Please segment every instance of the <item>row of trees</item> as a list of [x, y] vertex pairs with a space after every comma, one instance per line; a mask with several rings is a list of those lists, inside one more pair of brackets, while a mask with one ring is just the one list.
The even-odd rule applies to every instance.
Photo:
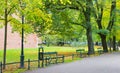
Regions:
[[[61, 37], [65, 39], [69, 40], [73, 38], [80, 38], [86, 31], [86, 35], [88, 44], [88, 54], [94, 54], [94, 41], [98, 41], [100, 37], [101, 40], [104, 52], [108, 52], [107, 41], [110, 40], [110, 42], [113, 42], [113, 50], [116, 50], [116, 40], [118, 41], [120, 40], [119, 36], [120, 36], [118, 33], [120, 33], [119, 29], [120, 27], [120, 21], [119, 23], [120, 17], [120, 5], [119, 7], [120, 1], [118, 0], [74, 0], [30, 0], [1, 0], [0, 3], [1, 4], [0, 9], [0, 26], [5, 26], [5, 30], [4, 49], [4, 65], [5, 63], [6, 52], [7, 32], [7, 24], [10, 23], [13, 28], [13, 31], [15, 31], [21, 34], [22, 23], [21, 22], [21, 15], [25, 14], [25, 26], [24, 24], [25, 32], [26, 34], [33, 33], [39, 34], [38, 35], [39, 37], [49, 35], [56, 35], [57, 37]], [[24, 9], [21, 8], [20, 3], [20, 2], [24, 2], [26, 6], [25, 7]], [[98, 36], [99, 38], [93, 40], [93, 36], [94, 37]]]
[[[110, 44], [111, 43], [113, 42], [113, 49], [115, 52], [116, 48], [116, 33], [119, 33], [119, 27], [120, 29], [119, 22], [119, 13], [120, 13], [118, 4], [120, 3], [118, 0], [106, 0], [108, 1], [100, 0], [88, 0], [90, 1], [84, 0], [63, 0], [58, 0], [54, 1], [48, 0], [46, 2], [46, 6], [52, 13], [52, 14], [56, 16], [58, 13], [62, 13], [58, 15], [60, 15], [62, 17], [58, 17], [59, 21], [56, 25], [57, 25], [60, 29], [59, 24], [63, 26], [62, 33], [63, 35], [64, 33], [63, 31], [67, 30], [67, 27], [70, 27], [71, 30], [71, 25], [76, 25], [81, 26], [86, 30], [86, 34], [88, 45], [88, 54], [93, 54], [94, 52], [94, 46], [92, 36], [93, 29], [97, 35], [98, 34], [101, 40], [104, 52], [108, 52], [107, 41], [110, 40]], [[54, 21], [55, 21], [54, 26], [57, 20], [56, 18]], [[119, 35], [117, 35], [117, 39], [119, 39]], [[117, 3], [117, 8], [116, 6]], [[81, 29], [80, 27], [79, 29]], [[112, 42], [111, 40], [112, 38]], [[69, 28], [68, 29], [69, 31]], [[53, 17], [54, 18], [54, 16]]]

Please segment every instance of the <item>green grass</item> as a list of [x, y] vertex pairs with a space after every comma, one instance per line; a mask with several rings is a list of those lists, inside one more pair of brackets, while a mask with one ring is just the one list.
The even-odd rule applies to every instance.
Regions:
[[[69, 53], [70, 54], [71, 52], [71, 54], [77, 51], [75, 50], [79, 48], [70, 47], [66, 47], [52, 46], [48, 47], [44, 46], [44, 48], [45, 52], [49, 52], [54, 51], [58, 52], [58, 54], [62, 54]], [[7, 63], [14, 62], [19, 62], [20, 61], [20, 57], [21, 49], [7, 49], [6, 56], [6, 61]], [[32, 60], [38, 59], [38, 48], [32, 48], [26, 49], [25, 47], [24, 52], [25, 60], [31, 59]], [[3, 61], [3, 50], [0, 50], [0, 61]], [[86, 52], [87, 51], [87, 47], [79, 47], [81, 48], [85, 48]]]
[[[6, 61], [7, 63], [14, 62], [19, 62], [20, 61], [20, 57], [21, 49], [8, 49], [6, 53]], [[55, 51], [59, 53], [60, 53], [63, 52], [61, 53], [68, 52], [75, 52], [75, 48], [69, 47], [61, 47], [53, 46], [47, 47], [45, 46], [44, 48], [45, 52]], [[25, 60], [32, 59], [30, 60], [34, 60], [38, 58], [38, 48], [31, 48], [29, 49], [24, 49], [24, 52]], [[3, 50], [0, 50], [0, 61], [3, 61]]]
[[[8, 63], [15, 62], [19, 62], [20, 61], [20, 57], [21, 49], [7, 49], [6, 56], [6, 62]], [[70, 47], [64, 47], [52, 46], [48, 47], [44, 46], [44, 51], [46, 52], [50, 52], [55, 51], [59, 53], [59, 54], [63, 53], [61, 54], [70, 53], [68, 54], [72, 53], [71, 54], [75, 52], [76, 50], [76, 48]], [[37, 60], [38, 58], [38, 48], [32, 48], [26, 49], [25, 47], [24, 52], [25, 60], [27, 61], [29, 59], [33, 60]], [[12, 66], [8, 67], [8, 70], [5, 70], [4, 73], [17, 73], [25, 71], [27, 69], [17, 69], [19, 68], [13, 69], [14, 66], [10, 65]], [[0, 50], [0, 61], [3, 61], [3, 50]], [[65, 59], [65, 63], [71, 62], [76, 60], [67, 59], [66, 61]], [[20, 65], [16, 66], [19, 67], [19, 66]]]
[[[76, 52], [76, 49], [85, 48], [86, 52], [87, 51], [87, 47], [82, 47], [78, 48], [77, 46], [77, 48], [73, 47], [67, 47], [53, 46], [48, 47], [44, 46], [44, 51], [47, 52], [51, 52], [55, 51], [59, 53], [57, 54], [72, 54]], [[7, 63], [16, 62], [20, 62], [20, 57], [21, 49], [7, 49], [6, 56], [6, 61]], [[24, 51], [25, 61], [29, 60], [27, 59], [33, 60], [37, 60], [38, 58], [38, 48], [32, 48], [26, 49], [25, 47]], [[6, 69], [4, 73], [17, 73], [25, 71], [27, 69], [18, 69], [19, 65], [19, 63], [16, 69], [12, 68], [15, 67], [11, 65], [9, 68], [11, 68], [7, 70]], [[67, 63], [72, 62], [78, 60], [82, 60], [80, 58], [76, 58], [73, 60], [70, 58], [66, 59], [65, 58], [65, 63]], [[0, 50], [0, 61], [3, 61], [3, 50]]]
[[9, 70], [3, 72], [5, 73], [18, 73], [25, 72], [27, 70], [25, 69], [15, 69], [13, 70]]

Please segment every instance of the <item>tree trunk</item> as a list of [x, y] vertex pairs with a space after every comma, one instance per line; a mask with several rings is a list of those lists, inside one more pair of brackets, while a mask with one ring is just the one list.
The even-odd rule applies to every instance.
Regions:
[[88, 55], [94, 54], [94, 46], [92, 36], [92, 31], [91, 26], [87, 29], [86, 30], [87, 39], [88, 45]]
[[118, 46], [120, 46], [120, 39], [118, 42]]
[[113, 51], [116, 51], [116, 38], [117, 37], [113, 36]]
[[103, 52], [106, 53], [108, 52], [108, 49], [106, 39], [106, 35], [100, 34], [102, 44], [103, 48]]
[[[7, 22], [8, 24], [7, 19], [7, 8], [5, 8], [5, 25], [4, 38], [4, 47], [3, 60], [3, 69], [7, 68], [6, 67], [6, 53], [7, 41]], [[6, 0], [6, 4], [7, 2], [7, 0]]]
[[83, 14], [85, 14], [86, 24], [87, 25], [86, 32], [88, 45], [88, 55], [94, 54], [94, 46], [92, 36], [92, 26], [90, 22], [92, 21], [90, 21], [91, 19], [91, 7], [90, 7], [92, 4], [92, 0], [88, 0], [90, 1], [86, 2], [86, 12]]
[[109, 44], [110, 52], [112, 52], [112, 40], [113, 39], [109, 38]]

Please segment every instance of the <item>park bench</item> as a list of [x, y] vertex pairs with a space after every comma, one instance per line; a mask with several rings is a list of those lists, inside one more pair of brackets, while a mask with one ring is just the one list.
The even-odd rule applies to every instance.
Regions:
[[98, 54], [102, 54], [103, 53], [103, 49], [101, 47], [97, 48], [97, 50]]
[[76, 54], [80, 56], [81, 57], [83, 57], [83, 54], [85, 54], [85, 49], [77, 49], [76, 52]]
[[[42, 66], [45, 64], [46, 66], [52, 64], [63, 63], [64, 61], [64, 55], [59, 56], [57, 52], [40, 52], [39, 56], [40, 54], [39, 60], [42, 60]], [[44, 62], [45, 62], [46, 63], [44, 63]]]

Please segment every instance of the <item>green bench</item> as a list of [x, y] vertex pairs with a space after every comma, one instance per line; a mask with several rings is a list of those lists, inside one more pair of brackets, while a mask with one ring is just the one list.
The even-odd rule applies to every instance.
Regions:
[[85, 54], [85, 49], [77, 49], [76, 51], [77, 55], [80, 55], [78, 56], [83, 57], [84, 52]]
[[101, 47], [97, 48], [97, 50], [98, 54], [102, 54], [103, 53], [103, 49]]
[[[58, 53], [57, 52], [40, 52], [40, 57], [39, 60], [42, 60], [42, 66], [44, 66], [44, 64], [47, 66], [47, 65], [50, 65], [51, 64], [63, 63], [64, 62], [64, 55], [58, 56]], [[45, 62], [45, 63], [44, 62]]]

